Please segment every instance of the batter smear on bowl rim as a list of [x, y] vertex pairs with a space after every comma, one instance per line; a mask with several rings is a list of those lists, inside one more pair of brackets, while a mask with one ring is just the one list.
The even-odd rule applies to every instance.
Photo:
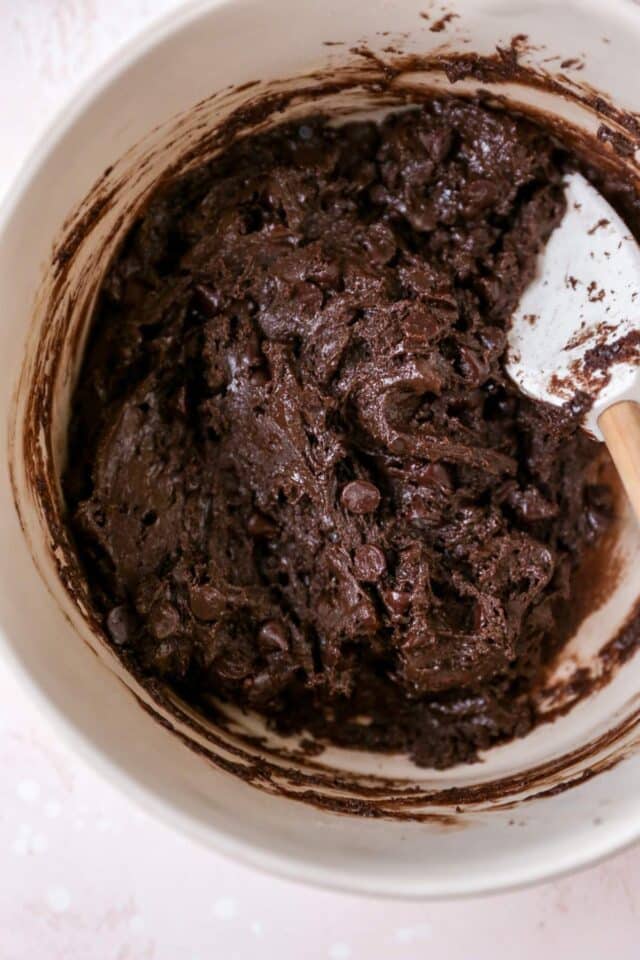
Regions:
[[569, 158], [548, 133], [528, 121], [475, 103], [445, 97], [376, 124], [362, 121], [335, 128], [314, 117], [238, 143], [219, 158], [173, 183], [152, 199], [128, 234], [103, 284], [75, 397], [64, 489], [71, 527], [97, 608], [113, 643], [143, 676], [167, 681], [183, 698], [205, 710], [212, 697], [260, 711], [280, 732], [302, 732], [339, 745], [408, 753], [418, 764], [440, 768], [477, 758], [478, 751], [529, 731], [535, 720], [533, 693], [553, 653], [565, 642], [580, 561], [612, 517], [612, 491], [593, 480], [600, 449], [579, 427], [579, 416], [523, 397], [504, 372], [506, 336], [512, 312], [534, 272], [537, 254], [564, 212], [562, 178]]

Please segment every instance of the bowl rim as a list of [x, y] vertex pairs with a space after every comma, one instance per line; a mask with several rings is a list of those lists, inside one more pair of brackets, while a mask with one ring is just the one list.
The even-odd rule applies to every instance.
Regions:
[[[553, 857], [538, 857], [534, 866], [521, 854], [488, 865], [482, 883], [477, 873], [434, 879], [426, 875], [421, 881], [382, 877], [341, 866], [322, 867], [304, 857], [279, 853], [273, 843], [259, 847], [230, 835], [212, 822], [206, 825], [148, 787], [85, 732], [83, 728], [50, 698], [43, 683], [36, 679], [0, 624], [0, 655], [50, 728], [83, 762], [154, 817], [205, 846], [263, 872], [323, 889], [363, 896], [417, 901], [475, 897], [518, 890], [596, 865], [609, 856], [623, 851], [640, 840], [640, 807], [637, 813], [608, 822], [607, 829], [579, 832], [570, 851], [555, 850]], [[184, 0], [179, 6], [160, 15], [124, 42], [62, 100], [53, 115], [27, 149], [26, 161], [8, 183], [0, 207], [0, 238], [10, 234], [11, 225], [35, 176], [46, 166], [48, 156], [102, 92], [130, 66], [167, 37], [218, 8], [233, 5], [238, 0]], [[628, 0], [610, 0], [610, 5], [619, 15], [630, 15]], [[581, 5], [590, 6], [595, 0], [577, 0]]]

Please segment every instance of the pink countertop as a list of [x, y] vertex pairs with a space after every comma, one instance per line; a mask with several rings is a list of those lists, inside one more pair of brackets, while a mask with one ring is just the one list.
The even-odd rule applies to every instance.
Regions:
[[[318, 891], [266, 876], [202, 849], [153, 820], [98, 777], [54, 738], [11, 674], [0, 667], [0, 960], [211, 960], [239, 960], [260, 956], [313, 960], [372, 960], [439, 957], [449, 960], [534, 960], [580, 955], [581, 960], [640, 959], [640, 849], [630, 851], [584, 873], [529, 890], [486, 899], [428, 904], [375, 901]], [[5, 192], [43, 124], [88, 73], [142, 25], [176, 4], [176, 0], [0, 0], [0, 78], [1, 102], [0, 197]]]

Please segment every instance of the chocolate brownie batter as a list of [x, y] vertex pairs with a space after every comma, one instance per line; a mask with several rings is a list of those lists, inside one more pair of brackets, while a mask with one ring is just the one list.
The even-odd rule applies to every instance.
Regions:
[[610, 516], [610, 491], [588, 481], [596, 450], [571, 413], [525, 399], [504, 373], [505, 334], [520, 294], [532, 277], [537, 253], [563, 214], [562, 177], [567, 158], [547, 133], [525, 120], [453, 97], [389, 117], [384, 123], [358, 122], [334, 129], [316, 117], [239, 143], [228, 153], [157, 194], [130, 232], [104, 282], [75, 399], [65, 489], [71, 525], [94, 599], [112, 642], [142, 677], [162, 679], [203, 710], [215, 696], [258, 710], [282, 732], [302, 732], [343, 745], [408, 752], [418, 764], [441, 767], [476, 758], [478, 750], [528, 731], [534, 722], [533, 693], [550, 656], [566, 638], [565, 623], [581, 558]]

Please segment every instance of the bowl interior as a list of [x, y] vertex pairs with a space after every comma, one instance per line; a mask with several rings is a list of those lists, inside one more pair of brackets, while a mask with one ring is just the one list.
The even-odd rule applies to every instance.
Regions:
[[[258, 718], [227, 709], [216, 724], [204, 721], [165, 691], [151, 695], [125, 671], [93, 620], [84, 585], [67, 543], [58, 485], [71, 394], [95, 295], [109, 260], [136, 212], [159, 180], [224, 148], [229, 138], [311, 112], [326, 111], [337, 119], [407, 106], [435, 89], [495, 96], [527, 109], [542, 110], [590, 137], [606, 126], [627, 146], [609, 157], [638, 179], [634, 152], [640, 137], [630, 118], [640, 99], [627, 82], [635, 66], [640, 15], [622, 1], [602, 13], [596, 3], [462, 2], [450, 5], [453, 17], [440, 26], [441, 8], [418, 2], [353, 2], [346, 18], [331, 3], [300, 8], [296, 0], [276, 0], [268, 6], [247, 1], [190, 5], [126, 52], [44, 141], [5, 215], [0, 263], [4, 418], [10, 469], [2, 473], [0, 522], [5, 544], [0, 581], [1, 643], [79, 744], [116, 778], [199, 837], [263, 865], [318, 882], [398, 895], [447, 895], [501, 887], [567, 868], [629, 841], [640, 829], [632, 798], [640, 778], [637, 751], [638, 667], [633, 658], [566, 715], [484, 755], [481, 763], [440, 772], [417, 769], [403, 757], [373, 755], [331, 748], [315, 759], [304, 756], [295, 742], [267, 734]], [[606, 658], [597, 656], [624, 626], [640, 597], [640, 535], [624, 509], [610, 549], [610, 587], [563, 653], [555, 675], [566, 698], [577, 670], [607, 671]], [[472, 67], [469, 52], [485, 58]], [[611, 98], [594, 101], [593, 89]]]

